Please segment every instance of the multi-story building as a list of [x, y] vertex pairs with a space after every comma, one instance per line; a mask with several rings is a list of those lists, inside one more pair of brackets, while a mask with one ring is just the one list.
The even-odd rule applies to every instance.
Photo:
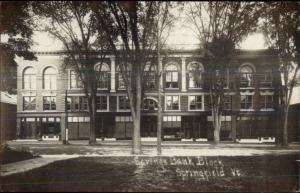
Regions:
[[[18, 80], [17, 84], [18, 90], [17, 123], [18, 134], [19, 138], [38, 138], [42, 136], [53, 135], [60, 136], [65, 124], [65, 110], [67, 106], [68, 134], [69, 139], [83, 139], [89, 137], [89, 127], [88, 106], [80, 79], [72, 69], [63, 67], [64, 52], [37, 52], [38, 61], [32, 61], [18, 60]], [[222, 120], [221, 140], [234, 140], [244, 138], [274, 137], [276, 130], [276, 106], [278, 98], [277, 88], [280, 79], [276, 55], [268, 50], [258, 50], [254, 51], [238, 50], [227, 71], [227, 80]], [[204, 59], [204, 52], [197, 50], [170, 50], [163, 56], [161, 61], [164, 71], [162, 80], [163, 90], [163, 133], [164, 139], [200, 138], [209, 140], [213, 138], [213, 131], [209, 95], [205, 79], [209, 78], [206, 74], [211, 69]], [[131, 138], [133, 127], [129, 103], [124, 82], [118, 68], [119, 61], [111, 54], [102, 66], [100, 79], [97, 94], [97, 137], [101, 136], [100, 130], [104, 130], [103, 136], [109, 138], [126, 139]], [[141, 137], [156, 137], [157, 113], [157, 94], [155, 70], [146, 65], [145, 70], [149, 71], [145, 85], [145, 91], [142, 110], [141, 127]], [[198, 75], [194, 76], [195, 71]]]

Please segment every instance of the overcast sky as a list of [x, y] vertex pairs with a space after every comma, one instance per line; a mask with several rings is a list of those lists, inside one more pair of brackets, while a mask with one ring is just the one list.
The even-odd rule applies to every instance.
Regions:
[[[48, 36], [48, 34], [44, 32], [43, 33], [39, 32], [35, 32], [33, 39], [35, 43], [35, 44], [32, 48], [32, 50], [37, 51], [50, 51], [61, 50], [63, 49], [62, 44], [58, 41]], [[193, 32], [187, 29], [179, 29], [173, 31], [168, 40], [169, 45], [170, 44], [197, 44], [199, 43], [198, 39], [194, 36]], [[262, 34], [257, 33], [255, 34], [249, 35], [241, 45], [241, 49], [261, 49], [266, 48], [264, 45], [264, 40]]]

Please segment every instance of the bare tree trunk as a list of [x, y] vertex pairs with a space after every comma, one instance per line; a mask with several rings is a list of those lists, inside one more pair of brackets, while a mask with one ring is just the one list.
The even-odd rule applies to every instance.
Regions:
[[137, 69], [138, 72], [136, 80], [137, 80], [136, 85], [137, 92], [135, 108], [136, 112], [132, 118], [133, 118], [133, 126], [134, 124], [133, 133], [133, 140], [132, 138], [133, 146], [132, 153], [135, 154], [141, 154], [141, 143], [140, 130], [141, 112], [141, 105], [142, 87], [141, 82], [140, 69]]
[[286, 108], [285, 106], [284, 110], [285, 108], [284, 113], [284, 117], [283, 132], [283, 138], [282, 145], [284, 146], [288, 146], [288, 119], [289, 111], [288, 113], [289, 109], [289, 104], [286, 104]]
[[214, 141], [215, 145], [218, 145], [220, 142], [220, 135], [221, 121], [221, 117], [220, 117], [221, 115], [219, 114], [218, 107], [214, 107], [212, 112], [214, 115], [213, 114], [214, 128]]
[[96, 99], [94, 94], [91, 95], [93, 95], [91, 99], [91, 104], [89, 105], [90, 107], [89, 111], [90, 117], [90, 133], [89, 144], [91, 145], [96, 144], [96, 137], [95, 133], [96, 129], [96, 113], [95, 109], [96, 105]]

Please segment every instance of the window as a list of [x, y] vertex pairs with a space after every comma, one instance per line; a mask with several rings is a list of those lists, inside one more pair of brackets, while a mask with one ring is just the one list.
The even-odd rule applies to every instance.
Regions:
[[25, 96], [27, 97], [23, 97], [23, 110], [36, 110], [36, 97], [34, 96]]
[[189, 110], [202, 110], [203, 108], [202, 109], [203, 101], [203, 96], [199, 95], [201, 96], [189, 96]]
[[191, 63], [188, 67], [188, 82], [189, 88], [200, 88], [202, 84], [202, 78], [203, 68], [201, 64], [194, 62], [195, 63]]
[[98, 71], [99, 75], [99, 79], [97, 84], [97, 88], [102, 89], [108, 89], [109, 87], [110, 78], [109, 74], [110, 70], [107, 64], [101, 64], [103, 65], [97, 64], [95, 66], [95, 70]]
[[252, 67], [248, 66], [242, 66], [240, 69], [240, 76], [241, 74], [240, 83], [240, 87], [252, 87], [253, 85], [253, 71]]
[[166, 110], [179, 110], [179, 96], [166, 96]]
[[129, 98], [126, 96], [119, 96], [119, 110], [130, 110], [130, 105]]
[[252, 95], [241, 95], [241, 109], [252, 109]]
[[43, 88], [49, 90], [56, 90], [56, 71], [53, 67], [49, 67], [44, 70], [43, 79]]
[[145, 99], [143, 105], [143, 110], [158, 110], [158, 107], [156, 101], [152, 99]]
[[225, 95], [223, 99], [223, 109], [226, 110], [231, 110], [232, 109], [231, 104], [232, 106], [232, 96], [228, 95]]
[[181, 116], [163, 116], [163, 122], [181, 122]]
[[28, 68], [26, 68], [23, 74], [23, 89], [34, 90], [36, 89], [36, 70], [35, 72], [34, 68], [30, 67]]
[[70, 86], [71, 90], [73, 88], [83, 88], [83, 86], [82, 81], [81, 81], [79, 76], [77, 75], [75, 71], [71, 70], [73, 71], [70, 71]]
[[88, 101], [86, 97], [82, 96], [72, 96], [67, 98], [67, 109], [73, 111], [83, 111], [88, 110]]
[[108, 105], [107, 96], [97, 96], [96, 99], [96, 106], [97, 110], [108, 110]]
[[171, 64], [166, 67], [166, 88], [179, 88], [178, 85], [178, 67], [176, 65], [172, 64]]
[[156, 67], [152, 65], [148, 64], [145, 66], [144, 73], [145, 80], [144, 83], [146, 85], [144, 85], [146, 89], [155, 89], [156, 87]]
[[79, 109], [82, 110], [88, 110], [88, 101], [87, 97], [79, 97]]
[[126, 72], [125, 71], [123, 75], [122, 72], [119, 66], [117, 67], [118, 83], [118, 89], [126, 89], [125, 80], [124, 81], [123, 76], [128, 79], [130, 78], [130, 71], [128, 71], [128, 68]]
[[262, 96], [261, 104], [261, 108], [264, 109], [273, 109], [273, 95], [262, 95], [261, 98]]
[[43, 110], [56, 110], [56, 97], [46, 96], [47, 97], [43, 97]]
[[264, 74], [263, 73], [262, 78], [260, 82], [260, 86], [263, 87], [272, 87], [272, 74], [269, 72], [268, 72]]

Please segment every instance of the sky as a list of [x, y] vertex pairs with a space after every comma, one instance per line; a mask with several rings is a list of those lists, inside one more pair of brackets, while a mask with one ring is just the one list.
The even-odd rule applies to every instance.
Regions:
[[[45, 32], [35, 32], [33, 37], [34, 45], [32, 48], [33, 51], [53, 51], [62, 50], [63, 48], [62, 43], [57, 40], [56, 40], [51, 37]], [[171, 33], [169, 38], [167, 42], [170, 44], [198, 44], [199, 42], [197, 38], [196, 38], [191, 30], [185, 29], [177, 29], [179, 30], [175, 30]], [[255, 33], [248, 36], [241, 44], [240, 48], [243, 49], [262, 49], [266, 48], [264, 45], [264, 40], [263, 35], [259, 33]]]

